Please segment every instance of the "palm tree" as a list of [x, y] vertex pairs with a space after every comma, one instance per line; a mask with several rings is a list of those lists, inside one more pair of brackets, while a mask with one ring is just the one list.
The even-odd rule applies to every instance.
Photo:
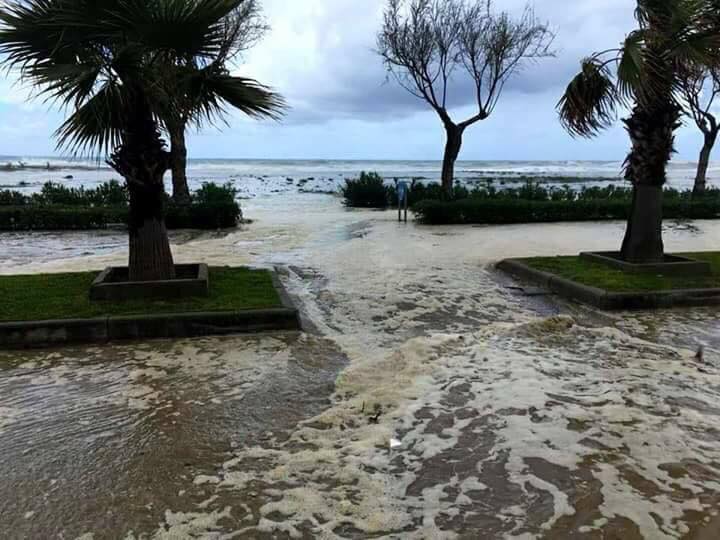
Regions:
[[[131, 280], [147, 281], [174, 278], [175, 270], [164, 220], [164, 175], [170, 165], [170, 155], [161, 136], [160, 115], [178, 109], [176, 83], [195, 88], [195, 110], [208, 119], [219, 118], [228, 106], [243, 108], [248, 86], [264, 93], [269, 109], [282, 105], [281, 99], [253, 81], [244, 80], [242, 85], [215, 61], [222, 52], [226, 37], [226, 18], [246, 0], [10, 0], [0, 10], [0, 49], [8, 66], [19, 69], [22, 77], [36, 88], [41, 96], [68, 109], [69, 115], [56, 132], [59, 147], [77, 153], [96, 151], [110, 154], [108, 162], [126, 181], [129, 192], [129, 272]], [[180, 58], [185, 61], [182, 72], [169, 78]]]
[[718, 0], [637, 0], [635, 16], [639, 27], [629, 34], [621, 47], [597, 53], [583, 61], [582, 70], [570, 83], [558, 106], [562, 123], [571, 134], [590, 137], [607, 127], [615, 120], [617, 109], [627, 106], [632, 108], [631, 114], [624, 122], [633, 147], [625, 161], [625, 176], [633, 185], [633, 203], [621, 252], [623, 259], [632, 262], [656, 262], [664, 260], [664, 247], [662, 237], [662, 203], [663, 187], [667, 180], [666, 169], [674, 150], [674, 132], [680, 126], [682, 75], [687, 66], [711, 65], [718, 62]]
[[163, 112], [162, 121], [169, 138], [173, 199], [176, 203], [187, 204], [191, 200], [187, 178], [187, 154], [186, 133], [189, 125], [200, 127], [222, 117], [222, 110], [207, 111], [207, 87], [208, 81], [215, 85], [213, 91], [222, 96], [225, 101], [252, 117], [277, 119], [281, 109], [277, 100], [266, 88], [249, 79], [229, 76], [228, 65], [259, 41], [268, 28], [261, 15], [258, 0], [246, 0], [224, 18], [224, 31], [221, 42], [205, 75], [211, 75], [210, 80], [205, 76], [201, 79], [195, 76], [202, 67], [194, 57], [177, 58], [164, 80], [173, 82], [167, 86], [175, 106]]

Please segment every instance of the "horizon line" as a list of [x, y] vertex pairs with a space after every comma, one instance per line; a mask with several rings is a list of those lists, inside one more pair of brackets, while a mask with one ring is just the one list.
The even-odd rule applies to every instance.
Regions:
[[[409, 162], [442, 163], [442, 159], [400, 159], [378, 158], [327, 158], [287, 157], [283, 158], [255, 157], [189, 157], [188, 161], [266, 161], [289, 162], [297, 161], [314, 162], [379, 162], [394, 163]], [[566, 162], [589, 163], [613, 163], [622, 162], [626, 158], [606, 159], [574, 159], [570, 158], [560, 159], [494, 159], [484, 158], [482, 159], [458, 159], [455, 163], [472, 162], [480, 163], [485, 162], [518, 163], [527, 162], [549, 163]], [[54, 159], [70, 161], [102, 161], [106, 159], [101, 157], [24, 154], [0, 154], [0, 161], [7, 159]], [[676, 161], [688, 163], [697, 163], [697, 160], [689, 159], [672, 159]]]

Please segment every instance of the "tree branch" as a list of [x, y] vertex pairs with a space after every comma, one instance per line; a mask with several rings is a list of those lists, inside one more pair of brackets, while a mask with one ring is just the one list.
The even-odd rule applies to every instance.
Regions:
[[551, 49], [554, 36], [547, 24], [540, 23], [531, 8], [527, 7], [520, 18], [514, 19], [506, 13], [494, 14], [492, 1], [440, 0], [388, 0], [382, 28], [377, 37], [377, 49], [387, 69], [407, 92], [425, 101], [438, 113], [444, 124], [453, 123], [447, 108], [450, 97], [454, 73], [460, 68], [473, 80], [478, 113], [458, 125], [464, 128], [485, 119], [493, 112], [509, 79], [527, 63], [555, 55]]

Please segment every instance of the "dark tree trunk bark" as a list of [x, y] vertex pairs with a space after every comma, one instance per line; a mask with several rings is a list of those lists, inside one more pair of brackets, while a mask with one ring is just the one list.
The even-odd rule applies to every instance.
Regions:
[[663, 203], [663, 185], [638, 185], [633, 190], [633, 201], [626, 234], [623, 242], [622, 253], [623, 259], [629, 262], [636, 263], [662, 262], [664, 258], [664, 246], [662, 237]]
[[187, 178], [187, 151], [185, 133], [185, 125], [179, 124], [167, 126], [170, 137], [171, 147], [171, 166], [173, 190], [172, 196], [175, 203], [182, 205], [186, 205], [190, 203], [190, 193]]
[[462, 144], [463, 129], [457, 125], [446, 121], [445, 126], [447, 136], [443, 162], [442, 173], [441, 178], [443, 191], [449, 200], [453, 197], [454, 178], [455, 164], [459, 154]]
[[131, 281], [150, 281], [171, 279], [175, 277], [175, 268], [164, 219], [164, 202], [165, 194], [162, 175], [154, 181], [141, 184], [132, 183], [128, 184], [130, 194], [129, 239], [129, 272]]
[[128, 108], [128, 116], [125, 120], [126, 126], [123, 132], [122, 143], [110, 157], [108, 163], [126, 179], [130, 195], [129, 219], [128, 223], [129, 239], [129, 276], [131, 281], [151, 281], [175, 278], [175, 269], [164, 219], [164, 208], [165, 196], [163, 178], [169, 166], [169, 155], [166, 151], [156, 123], [146, 102], [139, 94], [132, 106]]
[[662, 236], [662, 213], [663, 187], [667, 180], [666, 169], [674, 149], [674, 132], [679, 126], [680, 111], [670, 99], [671, 92], [656, 92], [650, 98], [646, 97], [636, 105], [630, 118], [624, 120], [632, 143], [632, 149], [626, 161], [626, 178], [633, 183], [633, 199], [621, 253], [624, 260], [636, 263], [648, 263], [664, 261], [664, 248]]
[[718, 130], [713, 131], [708, 131], [704, 136], [704, 143], [700, 154], [697, 172], [694, 184], [693, 195], [701, 195], [706, 192], [707, 175], [711, 154], [718, 135]]

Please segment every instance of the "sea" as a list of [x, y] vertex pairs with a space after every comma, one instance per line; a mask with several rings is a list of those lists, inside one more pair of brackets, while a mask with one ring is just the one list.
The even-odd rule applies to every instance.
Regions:
[[[440, 161], [326, 160], [194, 159], [188, 163], [188, 176], [191, 189], [199, 187], [203, 182], [230, 183], [236, 188], [241, 199], [271, 196], [275, 194], [336, 193], [346, 180], [356, 177], [363, 171], [379, 173], [390, 184], [394, 179], [408, 181], [413, 179], [426, 183], [439, 181], [441, 168]], [[529, 180], [558, 187], [566, 184], [577, 189], [586, 186], [624, 185], [622, 161], [458, 161], [456, 168], [456, 180], [466, 186], [485, 185], [489, 182], [499, 188], [516, 186]], [[119, 179], [119, 175], [100, 159], [74, 159], [53, 157], [0, 156], [0, 189], [10, 189], [28, 193], [39, 190], [46, 181], [61, 182], [66, 185], [90, 187], [112, 179]], [[669, 186], [678, 189], [690, 188], [693, 183], [696, 164], [688, 161], [673, 161], [669, 167]], [[709, 172], [710, 185], [720, 178], [720, 163], [712, 163]], [[169, 187], [169, 173], [166, 180]]]

